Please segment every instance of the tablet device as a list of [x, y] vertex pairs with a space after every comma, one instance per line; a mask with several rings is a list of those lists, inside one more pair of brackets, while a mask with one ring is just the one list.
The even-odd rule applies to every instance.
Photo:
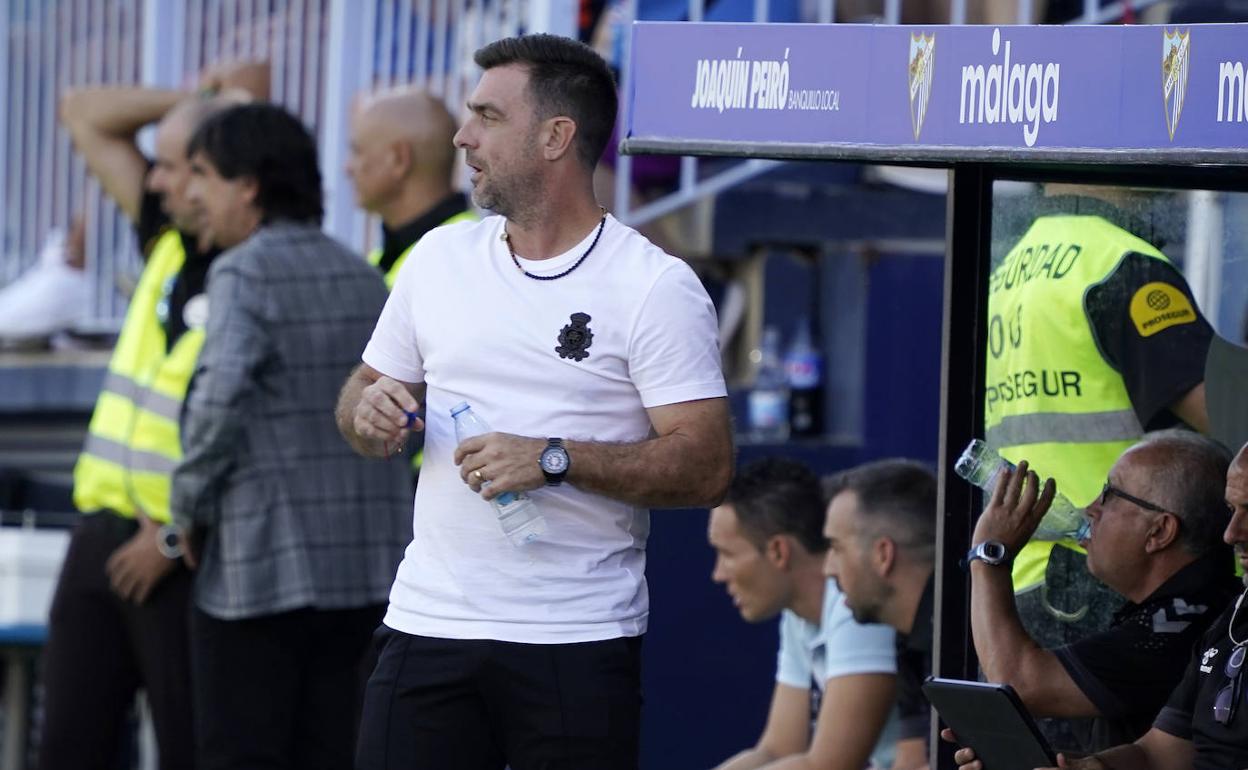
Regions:
[[955, 732], [959, 744], [973, 749], [986, 770], [1031, 770], [1038, 767], [1055, 767], [1057, 763], [1053, 752], [1014, 690], [1009, 685], [928, 677], [922, 688], [926, 696], [941, 718]]

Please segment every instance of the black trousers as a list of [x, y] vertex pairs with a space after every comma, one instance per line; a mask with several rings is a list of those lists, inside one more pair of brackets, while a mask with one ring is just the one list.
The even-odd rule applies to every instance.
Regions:
[[356, 768], [360, 770], [501, 770], [507, 764], [513, 770], [632, 770], [637, 768], [641, 698], [640, 673], [641, 637], [562, 645], [519, 644], [485, 640], [455, 640], [412, 636], [382, 626], [378, 631], [379, 661], [366, 689]]
[[121, 600], [112, 590], [104, 568], [109, 556], [138, 530], [136, 522], [106, 512], [84, 516], [72, 535], [52, 604], [48, 641], [44, 651], [45, 706], [38, 765], [41, 770], [113, 770], [136, 691], [144, 688], [150, 703], [162, 770], [176, 770], [194, 767], [187, 615], [192, 575], [180, 564], [159, 584], [142, 606]]
[[191, 617], [191, 648], [197, 736], [197, 763], [200, 770], [256, 770], [272, 768], [343, 770], [351, 767], [364, 679], [363, 663], [369, 650], [371, 636], [384, 614], [384, 604], [349, 610], [301, 610], [243, 620], [220, 620], [194, 608]]

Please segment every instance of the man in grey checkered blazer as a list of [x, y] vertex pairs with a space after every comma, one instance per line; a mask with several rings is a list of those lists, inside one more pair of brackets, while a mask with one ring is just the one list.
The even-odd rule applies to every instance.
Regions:
[[243, 105], [218, 114], [199, 127], [188, 149], [193, 175], [188, 194], [214, 244], [226, 250], [209, 271], [206, 338], [183, 416], [183, 461], [173, 476], [172, 509], [189, 559], [198, 564], [190, 622], [199, 768], [278, 766], [346, 769], [352, 762], [363, 658], [382, 615], [397, 563], [411, 535], [411, 480], [401, 457], [379, 464], [355, 455], [339, 435], [332, 415], [338, 389], [360, 356], [388, 294], [382, 278], [361, 259], [321, 232], [321, 184], [314, 140], [294, 116], [273, 105]]

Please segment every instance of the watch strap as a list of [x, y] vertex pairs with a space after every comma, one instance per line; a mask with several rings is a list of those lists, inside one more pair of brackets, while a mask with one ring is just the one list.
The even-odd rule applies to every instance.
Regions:
[[563, 454], [565, 461], [563, 470], [559, 472], [551, 472], [547, 470], [544, 463], [539, 458], [539, 465], [545, 478], [545, 482], [547, 486], [558, 486], [562, 483], [567, 474], [569, 465], [567, 452], [562, 439], [553, 437], [547, 439], [547, 445], [542, 454], [543, 459], [550, 451], [557, 451]]
[[969, 568], [970, 563], [977, 560], [991, 566], [1008, 565], [1012, 558], [1006, 546], [999, 541], [988, 540], [974, 545], [968, 552], [963, 561], [964, 568]]

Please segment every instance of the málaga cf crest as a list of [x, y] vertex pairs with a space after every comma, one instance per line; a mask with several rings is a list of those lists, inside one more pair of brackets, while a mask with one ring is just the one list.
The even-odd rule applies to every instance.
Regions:
[[934, 68], [934, 53], [935, 35], [911, 34], [910, 39], [908, 75], [910, 112], [915, 140], [919, 138], [930, 98]]
[[1172, 32], [1163, 31], [1162, 73], [1163, 100], [1166, 122], [1170, 139], [1173, 140], [1183, 108], [1190, 61], [1190, 32], [1180, 34], [1177, 28]]

